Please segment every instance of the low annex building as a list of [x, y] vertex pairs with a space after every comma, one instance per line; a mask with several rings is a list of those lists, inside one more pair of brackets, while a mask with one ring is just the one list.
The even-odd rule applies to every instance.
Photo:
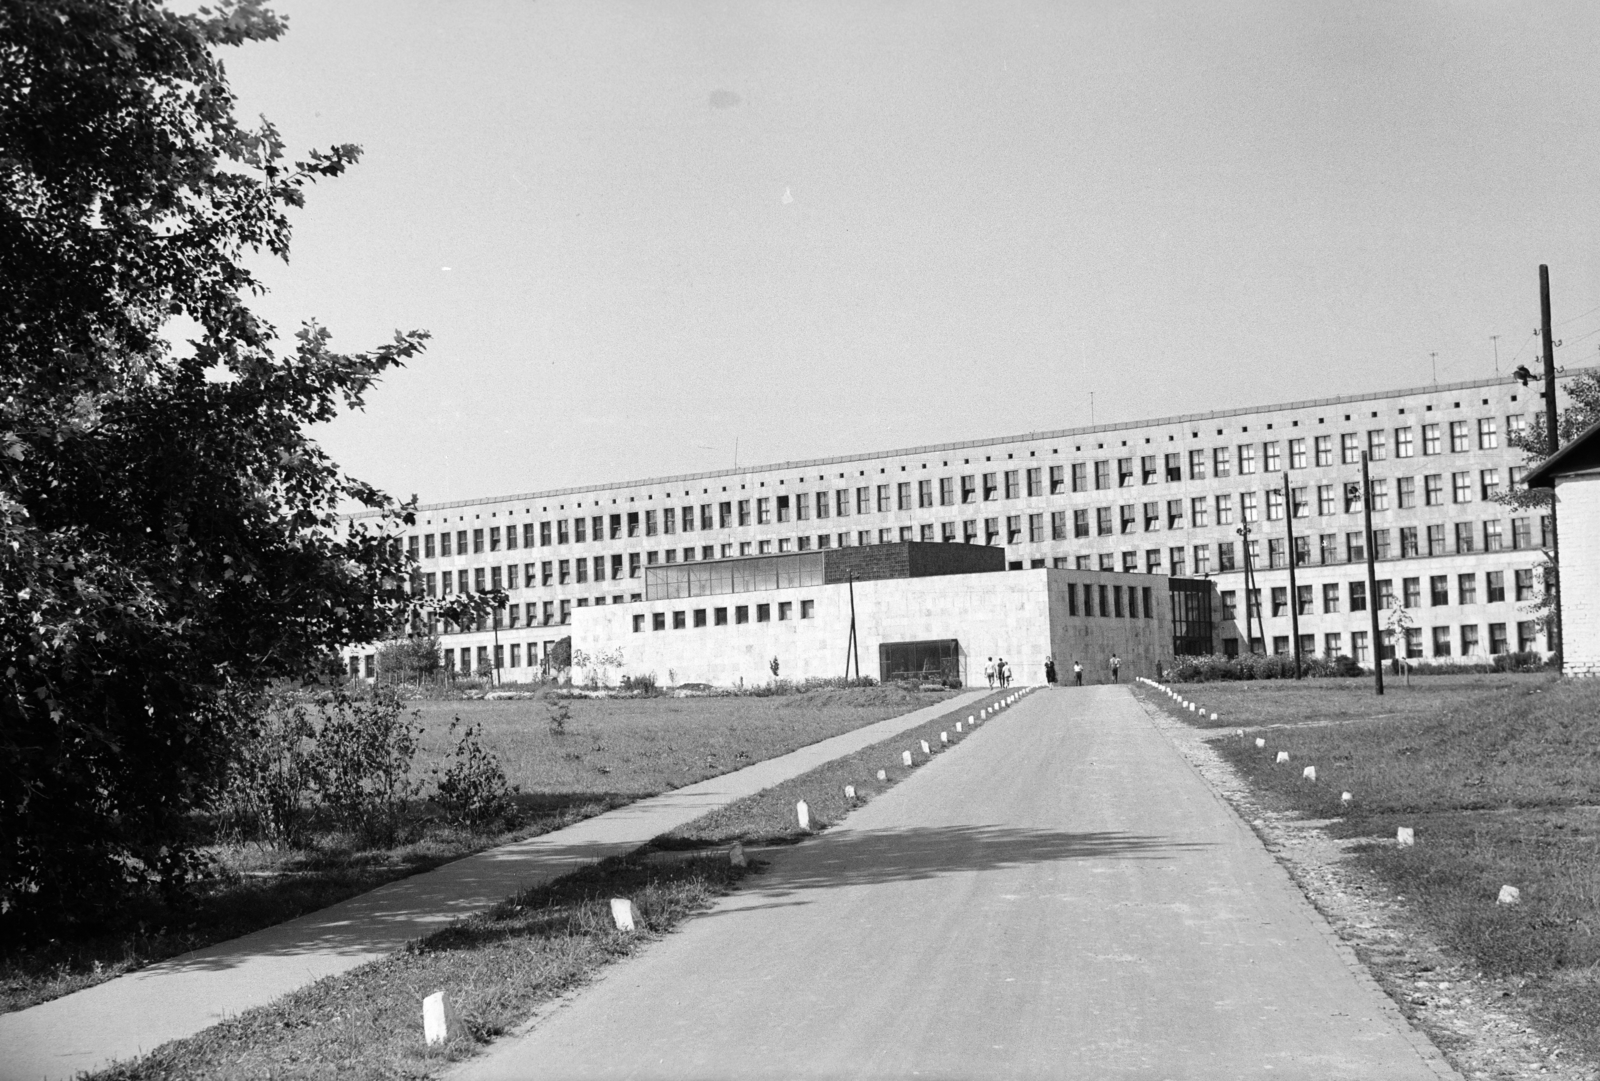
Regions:
[[1600, 676], [1600, 422], [1590, 427], [1528, 474], [1527, 486], [1554, 489], [1561, 535], [1559, 598], [1565, 640], [1562, 651], [1564, 674], [1571, 676]]
[[642, 603], [579, 609], [572, 614], [574, 656], [620, 655], [618, 675], [653, 676], [662, 683], [755, 684], [773, 679], [772, 660], [777, 659], [780, 679], [842, 676], [849, 669], [882, 680], [928, 677], [981, 685], [988, 658], [1005, 658], [1017, 683], [1043, 684], [1046, 658], [1053, 656], [1062, 679], [1069, 679], [1074, 659], [1083, 663], [1086, 683], [1111, 682], [1110, 656], [1119, 655], [1122, 678], [1154, 673], [1175, 655], [1173, 590], [1194, 617], [1177, 630], [1207, 636], [1199, 651], [1210, 651], [1212, 586], [1145, 575], [1058, 569], [1006, 570], [1003, 548], [903, 542], [856, 548], [648, 568]]

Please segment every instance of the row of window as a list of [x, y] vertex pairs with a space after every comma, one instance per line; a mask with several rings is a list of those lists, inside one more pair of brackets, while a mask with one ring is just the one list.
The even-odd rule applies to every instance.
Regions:
[[[1434, 658], [1485, 656], [1480, 624], [1456, 625], [1427, 628]], [[1330, 632], [1322, 635], [1323, 655], [1330, 659], [1347, 654], [1359, 663], [1370, 663], [1370, 636], [1368, 631], [1355, 631], [1350, 634], [1350, 650], [1346, 653], [1344, 633]], [[1399, 639], [1407, 659], [1422, 659], [1424, 655], [1424, 627], [1401, 628]], [[1510, 653], [1509, 623], [1488, 623], [1487, 655]], [[1532, 652], [1538, 649], [1538, 621], [1520, 621], [1515, 624], [1517, 652]], [[1396, 635], [1392, 628], [1381, 631], [1382, 660], [1389, 660], [1395, 657]], [[1300, 634], [1300, 646], [1303, 656], [1316, 655], [1317, 635]], [[1286, 655], [1291, 653], [1290, 636], [1273, 636], [1273, 654]], [[1223, 639], [1224, 654], [1238, 656], [1239, 639]], [[1251, 639], [1254, 650], [1261, 651], [1261, 639]]]
[[[679, 561], [680, 549], [632, 553], [420, 573], [413, 588], [428, 598], [448, 597], [456, 593], [572, 585], [640, 578], [643, 567]], [[1501, 519], [1446, 524], [1373, 529], [1373, 558], [1387, 561], [1395, 557], [1394, 538], [1398, 538], [1399, 558], [1502, 551], [1534, 548], [1531, 518], [1513, 518], [1508, 539]], [[1243, 554], [1251, 567], [1286, 568], [1289, 549], [1287, 538], [1266, 538], [1266, 563], [1262, 563], [1262, 537], [1215, 543], [1215, 564], [1211, 544], [1143, 549], [1142, 567], [1139, 549], [1122, 551], [1120, 568], [1115, 553], [1099, 553], [1099, 569], [1162, 574], [1165, 554], [1168, 573], [1179, 576], [1190, 573], [1189, 553], [1194, 575], [1237, 571]], [[1364, 562], [1367, 556], [1364, 530], [1294, 537], [1295, 564], [1301, 566]], [[895, 539], [892, 529], [815, 537], [817, 546], [887, 543]], [[777, 553], [810, 550], [812, 537], [803, 537], [777, 541]], [[682, 561], [717, 558], [715, 547], [681, 549]], [[1044, 542], [1042, 515], [1031, 515], [1026, 541]], [[1020, 515], [1008, 520], [1005, 543], [1022, 544]], [[998, 518], [985, 521], [985, 543], [1001, 544]], [[965, 543], [978, 542], [977, 521], [962, 522]], [[1549, 517], [1540, 516], [1539, 546], [1549, 545]], [[755, 554], [741, 544], [739, 555], [772, 554], [773, 541], [763, 541]], [[943, 523], [943, 540], [954, 543], [956, 522]], [[1074, 566], [1081, 570], [1093, 569], [1090, 555], [1079, 555]], [[933, 541], [933, 524], [920, 526], [921, 540]], [[913, 527], [900, 527], [898, 540], [910, 540]], [[722, 556], [732, 556], [731, 545], [723, 545]], [[1053, 530], [1049, 540], [1067, 539]]]
[[698, 628], [729, 625], [731, 611], [734, 626], [751, 622], [752, 609], [756, 623], [772, 622], [775, 611], [777, 621], [789, 621], [795, 618], [798, 603], [798, 619], [806, 620], [814, 618], [814, 600], [803, 599], [797, 602], [789, 601], [681, 610], [635, 614], [632, 619], [632, 630], [636, 633], [645, 631], [647, 626], [653, 631], [667, 631], [669, 616], [671, 629], [676, 630]]
[[[1340, 614], [1342, 594], [1348, 597], [1348, 612], [1365, 612], [1368, 608], [1367, 581], [1353, 581], [1346, 583], [1324, 583], [1320, 585], [1322, 614]], [[1378, 608], [1387, 611], [1397, 605], [1405, 609], [1423, 607], [1422, 577], [1402, 577], [1400, 595], [1395, 593], [1393, 579], [1376, 579]], [[1480, 604], [1477, 571], [1455, 575], [1456, 604], [1467, 605]], [[1499, 603], [1508, 600], [1505, 571], [1484, 571], [1483, 603]], [[1536, 600], [1533, 569], [1517, 569], [1512, 572], [1513, 600], [1521, 602]], [[1451, 605], [1451, 575], [1431, 575], [1428, 580], [1429, 606], [1438, 607]], [[1295, 614], [1306, 616], [1318, 614], [1315, 606], [1317, 585], [1296, 585]], [[1275, 586], [1269, 592], [1271, 617], [1281, 617], [1289, 614], [1289, 586]], [[1221, 617], [1224, 621], [1237, 619], [1238, 590], [1222, 590], [1220, 594]], [[1247, 590], [1250, 617], [1262, 616], [1260, 588]]]
[[[788, 495], [778, 495], [521, 524], [520, 547], [525, 548], [656, 535], [729, 528], [898, 511], [1063, 493], [1068, 487], [1068, 466], [1060, 465], [952, 476]], [[1187, 451], [1188, 479], [1224, 478], [1257, 473], [1259, 445], [1261, 472], [1274, 473], [1284, 469], [1284, 444], [1290, 469], [1335, 465], [1333, 435]], [[1181, 452], [1070, 464], [1070, 491], [1089, 491], [1091, 467], [1094, 490], [1112, 488], [1115, 461], [1115, 487], [1133, 486], [1136, 475], [1146, 484], [1183, 481], [1186, 463]], [[430, 559], [519, 548], [518, 526], [506, 525], [409, 536], [408, 546], [412, 556]], [[1340, 436], [1339, 464], [1355, 464], [1363, 448], [1375, 462], [1388, 459], [1389, 429], [1366, 432], [1365, 444], [1357, 432]], [[1443, 453], [1446, 424], [1426, 424], [1421, 426], [1421, 450], [1424, 457]], [[1473, 440], [1468, 421], [1447, 422], [1450, 452], [1471, 451]], [[1477, 420], [1477, 449], [1499, 448], [1498, 418]], [[1416, 448], [1412, 427], [1393, 429], [1395, 458], [1412, 458]], [[1458, 493], [1471, 490], [1470, 472], [1453, 474], [1457, 502], [1465, 501]], [[1524, 431], [1522, 415], [1506, 417], [1508, 435]], [[1487, 500], [1491, 473], [1498, 493], [1498, 470], [1484, 470], [1482, 483]]]

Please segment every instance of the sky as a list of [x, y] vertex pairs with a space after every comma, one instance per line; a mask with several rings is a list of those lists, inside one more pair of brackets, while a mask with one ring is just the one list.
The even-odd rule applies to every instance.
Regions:
[[243, 115], [270, 117], [293, 150], [353, 141], [365, 149], [356, 169], [311, 191], [295, 222], [292, 261], [258, 263], [271, 292], [258, 306], [285, 334], [315, 318], [344, 350], [371, 348], [401, 327], [430, 330], [430, 350], [317, 436], [347, 471], [396, 495], [436, 502], [997, 436], [1492, 376], [1537, 358], [1538, 264], [1550, 264], [1559, 365], [1600, 362], [1600, 63], [1600, 5], [1443, 2], [769, 3], [276, 0], [289, 34], [223, 54]]

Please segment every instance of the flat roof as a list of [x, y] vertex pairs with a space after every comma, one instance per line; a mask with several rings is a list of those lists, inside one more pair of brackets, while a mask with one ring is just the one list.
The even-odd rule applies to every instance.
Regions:
[[[1116, 423], [1031, 432], [977, 440], [937, 443], [904, 448], [780, 462], [737, 469], [726, 469], [559, 488], [418, 505], [418, 512], [470, 507], [675, 483], [833, 465], [859, 461], [1010, 444], [1028, 440], [1054, 439], [1098, 433], [1124, 431], [1171, 424], [1184, 424], [1254, 414], [1328, 406], [1503, 385], [1517, 380], [1511, 375], [1499, 377], [1367, 393], [1303, 400], [1262, 406], [1242, 407]], [[1558, 374], [1558, 379], [1571, 379], [1592, 369], [1575, 369]], [[376, 516], [376, 511], [364, 511], [349, 516], [353, 519]]]

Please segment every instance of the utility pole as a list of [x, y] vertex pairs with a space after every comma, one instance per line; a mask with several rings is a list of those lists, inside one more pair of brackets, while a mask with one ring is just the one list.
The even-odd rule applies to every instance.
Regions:
[[1436, 362], [1437, 352], [1435, 351], [1429, 353], [1432, 372], [1432, 382], [1437, 385], [1437, 371]]
[[1369, 611], [1376, 695], [1382, 696], [1384, 692], [1381, 636], [1379, 626], [1372, 524], [1371, 519], [1371, 501], [1368, 461], [1368, 453], [1364, 450], [1361, 455], [1362, 477], [1361, 483], [1362, 489]]
[[1293, 653], [1296, 679], [1302, 679], [1302, 654], [1298, 616], [1298, 597], [1296, 572], [1297, 552], [1292, 524], [1294, 512], [1289, 474], [1285, 472], [1283, 476], [1286, 531], [1288, 549], [1290, 605]]
[[[1547, 437], [1547, 456], [1553, 456], [1560, 447], [1554, 361], [1548, 265], [1541, 264], [1539, 270], [1541, 319], [1545, 392], [1545, 406]], [[1559, 566], [1560, 560], [1556, 492], [1552, 487], [1550, 506], [1551, 538], [1551, 570], [1549, 588], [1554, 595], [1553, 618], [1554, 639], [1553, 650], [1558, 657], [1564, 657], [1564, 641]]]
[[1498, 361], [1498, 337], [1501, 335], [1490, 335], [1494, 350], [1495, 376], [1499, 376]]

